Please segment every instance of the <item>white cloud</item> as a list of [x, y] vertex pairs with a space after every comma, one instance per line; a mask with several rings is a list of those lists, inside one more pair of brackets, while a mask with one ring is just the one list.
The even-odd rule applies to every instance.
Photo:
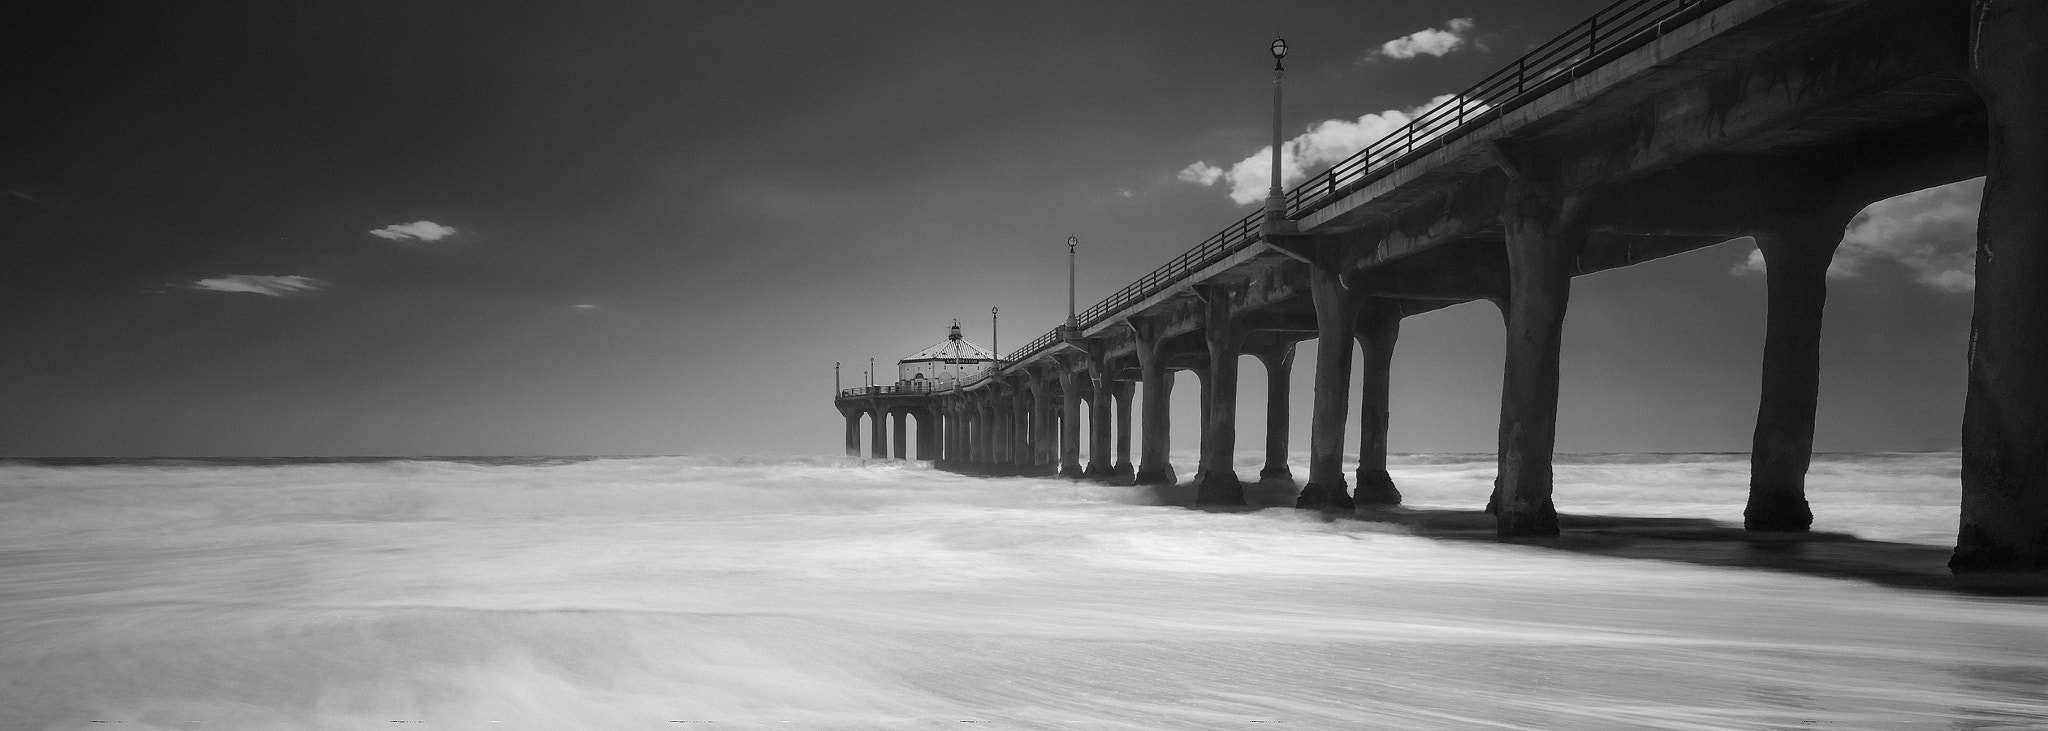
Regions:
[[[1305, 179], [1310, 169], [1341, 160], [1407, 125], [1418, 116], [1445, 104], [1461, 103], [1456, 95], [1442, 95], [1416, 107], [1404, 110], [1390, 110], [1363, 115], [1355, 120], [1325, 120], [1309, 127], [1306, 132], [1283, 144], [1281, 159], [1282, 188]], [[1263, 200], [1270, 187], [1271, 146], [1267, 146], [1226, 169], [1198, 161], [1179, 171], [1177, 179], [1200, 185], [1226, 184], [1233, 201], [1242, 205]], [[1488, 106], [1476, 101], [1464, 101], [1467, 115], [1483, 112]], [[1452, 127], [1445, 125], [1434, 133], [1417, 138], [1418, 144]], [[1340, 186], [1349, 180], [1338, 180]]]
[[1474, 18], [1467, 17], [1448, 20], [1442, 29], [1426, 29], [1386, 42], [1364, 59], [1368, 61], [1376, 58], [1411, 59], [1421, 55], [1427, 55], [1440, 57], [1466, 46], [1469, 39], [1469, 33], [1474, 27]]
[[432, 242], [457, 234], [457, 229], [430, 221], [421, 220], [416, 222], [395, 224], [369, 231], [372, 235], [391, 240], [416, 240]]
[[251, 293], [272, 296], [282, 296], [293, 293], [315, 290], [325, 286], [324, 282], [309, 277], [294, 275], [225, 275], [215, 278], [201, 279], [187, 286], [191, 288], [210, 291]]
[[[1897, 196], [1868, 206], [1851, 221], [1827, 272], [1830, 278], [1841, 280], [1860, 278], [1873, 262], [1891, 261], [1906, 269], [1918, 284], [1945, 293], [1966, 293], [1973, 290], [1977, 219], [1984, 181], [1977, 178]], [[1765, 265], [1760, 251], [1752, 251], [1748, 260], [1733, 269], [1736, 274], [1763, 273]]]

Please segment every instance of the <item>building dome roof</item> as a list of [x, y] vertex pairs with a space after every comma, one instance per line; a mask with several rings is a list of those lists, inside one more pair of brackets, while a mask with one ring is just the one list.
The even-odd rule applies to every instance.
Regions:
[[965, 360], [978, 361], [993, 360], [997, 357], [991, 350], [965, 340], [962, 336], [957, 319], [950, 329], [948, 338], [903, 358], [898, 362], [905, 362], [925, 360]]

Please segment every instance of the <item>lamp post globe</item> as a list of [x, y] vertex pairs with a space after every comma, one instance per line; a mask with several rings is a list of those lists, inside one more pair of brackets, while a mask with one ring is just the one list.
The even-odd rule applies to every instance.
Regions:
[[1287, 54], [1288, 50], [1284, 39], [1276, 38], [1271, 45], [1272, 54], [1276, 60], [1276, 64]]

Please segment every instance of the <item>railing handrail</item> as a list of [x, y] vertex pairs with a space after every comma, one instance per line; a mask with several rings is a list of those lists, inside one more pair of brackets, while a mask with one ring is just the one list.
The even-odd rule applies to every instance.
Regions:
[[[1686, 15], [1703, 13], [1729, 0], [1618, 0], [1442, 103], [1417, 115], [1410, 123], [1301, 182], [1286, 193], [1288, 219], [1301, 218], [1384, 176], [1402, 163], [1433, 150], [1577, 77], [1580, 66], [1599, 59], [1602, 64], [1661, 35], [1665, 23]], [[1163, 291], [1195, 272], [1242, 250], [1258, 238], [1263, 209], [1245, 217], [1077, 315], [1081, 330], [1100, 324], [1125, 307]], [[1003, 358], [1012, 364], [1030, 358], [1060, 340], [1057, 328]], [[974, 380], [956, 382], [955, 389], [978, 383], [986, 374]]]

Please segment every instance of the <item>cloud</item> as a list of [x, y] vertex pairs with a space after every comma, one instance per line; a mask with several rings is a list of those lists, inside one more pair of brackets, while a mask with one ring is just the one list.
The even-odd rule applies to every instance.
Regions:
[[[1831, 279], [1846, 280], [1863, 276], [1874, 262], [1893, 262], [1910, 272], [1917, 284], [1945, 293], [1966, 293], [1973, 290], [1977, 224], [1984, 179], [1976, 178], [1894, 197], [1868, 206], [1851, 221], [1827, 272]], [[1765, 266], [1761, 251], [1753, 251], [1745, 262], [1733, 268], [1736, 274], [1763, 273]]]
[[315, 290], [324, 287], [327, 283], [309, 277], [293, 275], [224, 275], [220, 277], [197, 280], [186, 287], [207, 291], [252, 293], [273, 296], [283, 296], [288, 294]]
[[[1307, 178], [1309, 169], [1342, 160], [1405, 126], [1418, 116], [1445, 104], [1465, 103], [1467, 114], [1478, 114], [1489, 107], [1477, 101], [1461, 101], [1454, 95], [1442, 95], [1416, 107], [1404, 110], [1390, 110], [1363, 115], [1355, 120], [1326, 120], [1312, 125], [1302, 134], [1283, 144], [1281, 159], [1282, 188]], [[1225, 169], [1200, 160], [1179, 171], [1176, 177], [1183, 181], [1205, 186], [1221, 184], [1228, 186], [1231, 199], [1238, 204], [1247, 204], [1263, 200], [1270, 186], [1271, 147], [1267, 146]], [[1451, 128], [1445, 125], [1434, 133], [1417, 139], [1417, 144]], [[1349, 180], [1339, 180], [1340, 186]]]
[[1442, 29], [1426, 29], [1386, 42], [1365, 57], [1361, 62], [1384, 58], [1403, 60], [1425, 55], [1440, 57], [1467, 46], [1469, 35], [1475, 24], [1472, 17], [1449, 19]]
[[391, 240], [415, 240], [432, 242], [458, 234], [456, 228], [424, 220], [411, 223], [395, 224], [369, 231], [372, 235]]
[[576, 304], [571, 306], [575, 309], [580, 309], [585, 310], [596, 309], [599, 305], [587, 303], [583, 303], [581, 304]]

